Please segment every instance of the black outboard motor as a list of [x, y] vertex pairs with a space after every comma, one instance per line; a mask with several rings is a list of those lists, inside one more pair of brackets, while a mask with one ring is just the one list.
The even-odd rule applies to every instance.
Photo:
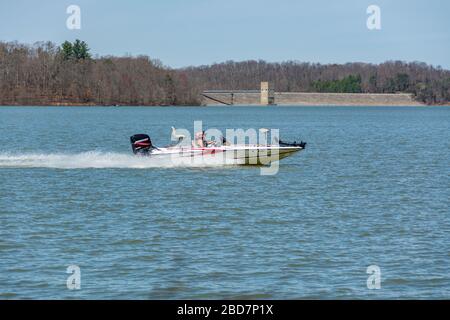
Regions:
[[149, 152], [153, 147], [151, 140], [149, 136], [145, 134], [137, 134], [130, 137], [131, 144], [132, 148], [134, 154], [148, 154]]

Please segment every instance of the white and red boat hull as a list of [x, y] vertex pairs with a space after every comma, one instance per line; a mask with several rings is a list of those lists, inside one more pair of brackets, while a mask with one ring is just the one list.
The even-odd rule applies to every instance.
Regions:
[[193, 161], [217, 162], [222, 160], [228, 164], [253, 165], [267, 165], [274, 161], [278, 161], [294, 154], [304, 149], [303, 147], [295, 146], [284, 147], [274, 146], [251, 146], [245, 145], [241, 146], [237, 145], [231, 146], [213, 147], [197, 148], [177, 147], [157, 148], [150, 151], [147, 155], [154, 157], [169, 156], [174, 159], [187, 158]]

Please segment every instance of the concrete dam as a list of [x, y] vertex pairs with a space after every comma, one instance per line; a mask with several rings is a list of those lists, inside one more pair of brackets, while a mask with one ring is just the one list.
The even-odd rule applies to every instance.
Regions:
[[268, 82], [261, 82], [261, 90], [207, 90], [202, 93], [202, 105], [208, 106], [217, 105], [270, 105], [311, 106], [419, 106], [423, 104], [414, 100], [412, 95], [404, 93], [384, 94], [358, 93], [320, 93], [298, 92], [276, 92], [270, 88]]

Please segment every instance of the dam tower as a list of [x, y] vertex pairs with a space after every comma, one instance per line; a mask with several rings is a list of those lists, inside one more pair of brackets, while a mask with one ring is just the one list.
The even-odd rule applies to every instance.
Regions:
[[274, 103], [274, 91], [273, 87], [270, 86], [269, 82], [261, 82], [260, 104], [263, 105], [273, 105]]

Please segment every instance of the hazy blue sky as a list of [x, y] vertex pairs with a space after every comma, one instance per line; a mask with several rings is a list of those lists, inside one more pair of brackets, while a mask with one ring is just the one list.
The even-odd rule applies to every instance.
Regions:
[[[379, 62], [390, 60], [422, 61], [450, 69], [450, 0], [327, 0], [275, 0], [131, 0], [127, 1], [109, 0], [0, 0], [0, 40], [31, 43], [44, 40], [50, 40], [59, 43], [66, 39], [72, 40], [78, 38], [87, 41], [95, 54], [105, 55], [144, 54], [162, 60], [164, 64], [175, 67], [206, 64], [231, 60], [262, 59], [273, 61], [295, 60], [327, 63], [362, 62]], [[382, 30], [371, 31], [366, 28], [366, 9], [371, 3], [381, 7]], [[73, 3], [81, 7], [81, 30], [67, 30], [66, 25], [66, 8]]]

